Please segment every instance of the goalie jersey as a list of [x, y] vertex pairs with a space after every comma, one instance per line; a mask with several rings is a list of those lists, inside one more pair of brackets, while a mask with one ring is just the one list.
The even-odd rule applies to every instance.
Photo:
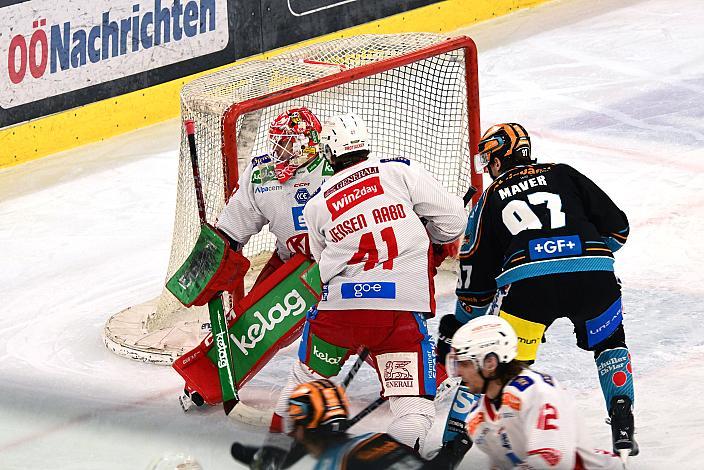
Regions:
[[466, 215], [461, 199], [449, 193], [419, 164], [404, 158], [375, 158], [371, 155], [367, 160], [342, 170], [324, 183], [317, 194], [305, 206], [304, 217], [309, 229], [311, 252], [319, 265], [323, 289], [319, 310], [338, 310], [361, 309], [424, 312], [434, 312], [434, 294], [431, 243], [444, 244], [455, 240], [463, 233]]
[[498, 176], [484, 192], [470, 214], [460, 255], [460, 279], [457, 290], [458, 299], [465, 304], [479, 307], [488, 306], [498, 288], [522, 279], [558, 273], [581, 271], [613, 271], [613, 253], [625, 243], [629, 232], [627, 217], [597, 185], [573, 168], [564, 164], [534, 164], [515, 167]]
[[270, 231], [276, 238], [276, 249], [280, 258], [285, 261], [298, 252], [310, 257], [307, 229], [303, 217], [303, 208], [308, 200], [318, 189], [323, 182], [333, 174], [332, 166], [320, 155], [304, 166], [297, 169], [295, 175], [282, 184], [277, 177], [272, 159], [267, 155], [254, 158], [240, 177], [237, 188], [228, 201], [215, 226], [224, 231], [237, 242], [243, 245], [254, 235], [258, 234], [268, 222]]
[[505, 386], [499, 404], [482, 396], [470, 413], [467, 422], [467, 432], [476, 446], [490, 457], [494, 469], [520, 469], [590, 470], [594, 469], [613, 470], [623, 470], [623, 463], [616, 455], [606, 451], [592, 449], [585, 442], [581, 424], [571, 396], [550, 376], [525, 368], [521, 373]]

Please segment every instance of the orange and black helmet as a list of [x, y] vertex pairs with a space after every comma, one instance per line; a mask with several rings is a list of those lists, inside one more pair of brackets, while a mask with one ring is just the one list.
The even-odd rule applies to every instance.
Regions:
[[483, 171], [494, 159], [500, 159], [502, 166], [502, 171], [504, 171], [518, 165], [531, 163], [531, 149], [530, 138], [524, 127], [516, 123], [505, 123], [492, 126], [484, 133], [479, 143], [478, 148], [479, 152], [475, 158], [475, 167], [479, 172]]
[[347, 420], [349, 406], [344, 389], [329, 380], [323, 379], [298, 385], [291, 394], [289, 398], [289, 415], [295, 426], [302, 426], [308, 430], [335, 432], [344, 430], [344, 424]]

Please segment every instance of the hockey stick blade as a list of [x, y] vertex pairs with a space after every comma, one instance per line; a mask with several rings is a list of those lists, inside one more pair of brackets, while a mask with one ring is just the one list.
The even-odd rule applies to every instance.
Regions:
[[270, 425], [273, 411], [260, 409], [249, 406], [239, 401], [231, 409], [227, 414], [228, 418], [241, 423], [262, 427]]

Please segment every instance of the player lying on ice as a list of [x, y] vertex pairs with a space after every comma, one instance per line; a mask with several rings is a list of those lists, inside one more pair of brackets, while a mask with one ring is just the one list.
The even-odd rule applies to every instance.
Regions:
[[349, 356], [363, 345], [369, 349], [372, 366], [376, 369], [381, 384], [383, 397], [388, 397], [393, 420], [387, 431], [393, 438], [417, 450], [421, 449], [435, 416], [436, 377], [434, 347], [425, 321], [434, 315], [435, 306], [433, 282], [434, 264], [433, 245], [445, 245], [439, 251], [450, 250], [463, 232], [466, 218], [462, 200], [446, 191], [420, 164], [403, 157], [373, 154], [365, 123], [357, 114], [334, 116], [324, 123], [320, 141], [321, 151], [336, 172], [305, 205], [304, 217], [309, 233], [311, 252], [319, 266], [324, 292], [316, 310], [309, 313], [299, 347], [298, 361], [294, 365], [276, 407], [271, 429], [281, 431], [287, 430], [288, 395], [299, 385], [317, 379], [336, 376]]
[[276, 441], [276, 446], [267, 446], [260, 448], [250, 447], [237, 443], [233, 444], [231, 451], [234, 458], [254, 469], [285, 469], [293, 466], [306, 454], [318, 460], [315, 466], [304, 467], [303, 462], [295, 468], [314, 468], [318, 470], [430, 470], [455, 469], [471, 446], [467, 436], [461, 436], [444, 448], [431, 460], [423, 460], [417, 452], [384, 433], [369, 433], [355, 436], [346, 432], [349, 426], [348, 404], [345, 389], [325, 378], [296, 386], [288, 401], [288, 411], [292, 424], [290, 436], [281, 436]]
[[531, 157], [530, 139], [525, 129], [517, 123], [493, 125], [480, 139], [475, 168], [489, 173], [494, 181], [487, 187], [470, 215], [460, 256], [460, 278], [457, 290], [458, 299], [456, 313], [442, 318], [440, 323], [439, 362], [444, 362], [443, 354], [449, 348], [447, 341], [462, 323], [490, 312], [510, 322], [519, 337], [517, 359], [529, 363], [534, 362], [545, 331], [557, 318], [566, 317], [573, 323], [578, 347], [593, 353], [612, 431], [613, 449], [625, 457], [639, 453], [634, 437], [634, 390], [630, 356], [625, 337], [620, 283], [614, 273], [614, 253], [626, 242], [629, 231], [627, 216], [596, 184], [573, 168], [565, 164], [537, 163]]
[[473, 319], [458, 329], [451, 341], [452, 351], [448, 357], [451, 371], [457, 373], [471, 393], [482, 395], [469, 414], [466, 430], [472, 442], [491, 458], [492, 469], [544, 469], [559, 470], [624, 469], [624, 463], [618, 456], [607, 451], [594, 450], [586, 444], [586, 429], [581, 425], [573, 397], [551, 376], [535, 371], [515, 359], [517, 352], [517, 337], [515, 331], [507, 321], [495, 315], [487, 315]]

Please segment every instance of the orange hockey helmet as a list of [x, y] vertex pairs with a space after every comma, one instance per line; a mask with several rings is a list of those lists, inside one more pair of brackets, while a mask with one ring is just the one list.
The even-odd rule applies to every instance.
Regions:
[[518, 165], [531, 163], [531, 147], [530, 138], [524, 127], [516, 123], [504, 123], [491, 126], [483, 135], [478, 146], [479, 153], [475, 157], [475, 168], [478, 173], [484, 172], [494, 159], [498, 159], [502, 165], [501, 170], [504, 171]]
[[343, 431], [344, 425], [348, 418], [348, 412], [349, 406], [345, 391], [342, 387], [326, 379], [321, 379], [299, 385], [291, 394], [289, 398], [289, 415], [295, 426], [302, 426], [307, 430], [330, 432], [336, 432]]

